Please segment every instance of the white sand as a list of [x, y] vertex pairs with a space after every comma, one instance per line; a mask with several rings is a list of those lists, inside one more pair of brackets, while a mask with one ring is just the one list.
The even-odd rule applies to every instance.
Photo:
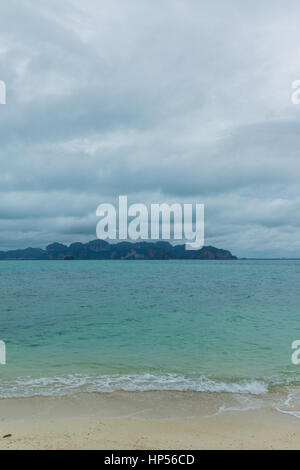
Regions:
[[[0, 400], [0, 449], [158, 449], [300, 449], [300, 420], [292, 416], [283, 414], [271, 408], [242, 411], [226, 411], [215, 414], [214, 410], [219, 409], [220, 394], [124, 393], [113, 394], [89, 394], [61, 399], [40, 398]], [[11, 438], [3, 438], [4, 434], [12, 434]]]

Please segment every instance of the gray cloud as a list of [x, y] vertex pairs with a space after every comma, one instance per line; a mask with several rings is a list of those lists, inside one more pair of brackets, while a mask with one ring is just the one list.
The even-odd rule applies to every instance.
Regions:
[[156, 0], [66, 1], [13, 1], [1, 6], [0, 31], [0, 78], [7, 83], [7, 105], [0, 107], [1, 172], [0, 179], [0, 249], [32, 245], [41, 246], [55, 240], [66, 242], [95, 238], [97, 204], [107, 201], [114, 202], [119, 194], [127, 194], [132, 202], [183, 201], [206, 203], [206, 242], [230, 249], [239, 256], [300, 256], [300, 236], [299, 189], [300, 107], [291, 104], [291, 82], [300, 78], [300, 35], [298, 25], [300, 9], [298, 2], [255, 1], [248, 4], [237, 1]]

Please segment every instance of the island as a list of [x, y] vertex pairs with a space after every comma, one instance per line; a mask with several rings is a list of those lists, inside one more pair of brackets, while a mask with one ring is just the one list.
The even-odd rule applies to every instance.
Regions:
[[103, 240], [96, 239], [87, 243], [82, 243], [78, 242], [70, 244], [69, 246], [56, 242], [47, 246], [45, 250], [38, 248], [30, 248], [6, 251], [0, 251], [0, 260], [100, 260], [203, 260], [235, 260], [238, 258], [232, 255], [230, 251], [216, 248], [212, 246], [206, 246], [198, 250], [186, 250], [184, 245], [173, 245], [166, 241], [150, 242], [127, 242], [127, 241], [111, 244]]

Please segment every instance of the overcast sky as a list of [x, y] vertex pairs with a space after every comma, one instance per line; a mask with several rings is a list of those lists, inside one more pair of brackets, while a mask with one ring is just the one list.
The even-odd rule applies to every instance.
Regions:
[[291, 103], [292, 82], [300, 77], [300, 1], [163, 0], [11, 0], [0, 5], [0, 78], [7, 84], [7, 105], [0, 105], [0, 197], [0, 249], [33, 246], [43, 247], [54, 240], [66, 243], [96, 239], [96, 207], [103, 202], [115, 202], [118, 195], [127, 194], [131, 202], [204, 202], [206, 209], [206, 244], [228, 249], [238, 256], [300, 256], [300, 107]]

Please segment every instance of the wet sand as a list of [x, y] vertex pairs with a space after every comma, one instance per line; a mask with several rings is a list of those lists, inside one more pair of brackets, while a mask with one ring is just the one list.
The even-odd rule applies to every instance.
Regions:
[[[261, 408], [261, 397], [234, 397], [229, 394], [176, 392], [117, 392], [109, 394], [82, 394], [65, 397], [43, 397], [4, 399], [0, 400], [0, 449], [162, 449], [300, 449], [300, 420], [291, 415], [278, 412], [275, 408], [266, 405]], [[11, 433], [11, 437], [2, 437]]]

